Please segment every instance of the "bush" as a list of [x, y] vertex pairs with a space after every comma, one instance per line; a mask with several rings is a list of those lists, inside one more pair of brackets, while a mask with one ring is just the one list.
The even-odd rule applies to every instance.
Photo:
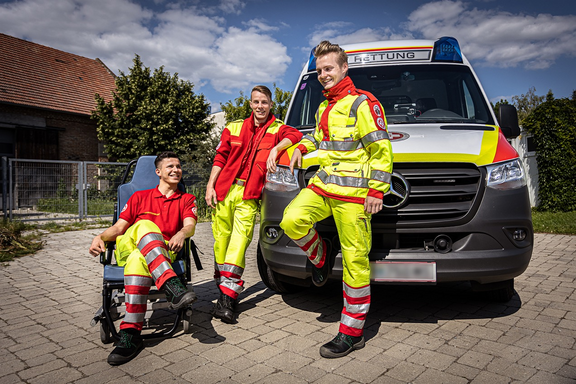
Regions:
[[553, 95], [549, 92], [545, 102], [539, 105], [524, 121], [524, 126], [529, 132], [533, 133], [536, 146], [539, 180], [539, 204], [538, 209], [542, 211], [563, 212], [576, 211], [576, 92], [571, 99], [554, 99]]

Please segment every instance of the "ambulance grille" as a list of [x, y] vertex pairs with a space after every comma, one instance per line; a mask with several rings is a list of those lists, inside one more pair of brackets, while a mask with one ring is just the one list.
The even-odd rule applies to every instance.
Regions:
[[417, 163], [395, 163], [394, 170], [402, 174], [410, 185], [411, 190], [407, 204], [398, 210], [383, 210], [372, 218], [373, 224], [378, 223], [418, 223], [429, 224], [436, 223], [446, 225], [448, 221], [456, 221], [464, 218], [473, 207], [477, 201], [478, 192], [483, 180], [481, 171], [474, 164], [458, 163], [435, 164]]

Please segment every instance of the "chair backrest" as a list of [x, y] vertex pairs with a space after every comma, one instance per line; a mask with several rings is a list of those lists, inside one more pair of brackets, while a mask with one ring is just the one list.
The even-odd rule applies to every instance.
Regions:
[[[131, 196], [137, 191], [155, 188], [159, 183], [159, 177], [156, 175], [154, 161], [157, 156], [143, 156], [138, 159], [130, 182], [123, 184], [118, 187], [118, 202], [117, 217], [120, 212]], [[117, 220], [118, 217], [114, 218]]]
[[[155, 188], [159, 183], [159, 177], [155, 172], [156, 168], [154, 162], [157, 156], [142, 156], [137, 160], [131, 180], [128, 183], [122, 184], [118, 187], [118, 194], [117, 198], [118, 203], [115, 221], [117, 220], [122, 209], [132, 195], [137, 191]], [[183, 192], [186, 192], [186, 188], [182, 179], [177, 188]]]

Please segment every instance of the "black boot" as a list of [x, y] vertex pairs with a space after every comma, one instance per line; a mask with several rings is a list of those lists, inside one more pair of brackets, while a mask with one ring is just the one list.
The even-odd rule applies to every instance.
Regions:
[[166, 295], [168, 303], [169, 301], [171, 309], [179, 309], [191, 304], [197, 300], [196, 295], [193, 290], [188, 291], [185, 285], [181, 281], [178, 277], [172, 277], [166, 281], [162, 288]]
[[315, 286], [320, 287], [326, 284], [328, 280], [328, 275], [330, 270], [331, 246], [330, 241], [322, 239], [325, 254], [323, 267], [317, 268], [315, 265], [312, 270], [312, 281]]
[[116, 346], [114, 350], [109, 354], [107, 361], [110, 365], [120, 365], [128, 362], [135, 358], [144, 347], [142, 337], [140, 336], [140, 332], [131, 329], [129, 330], [120, 330], [119, 334], [120, 340], [115, 344]]
[[363, 336], [355, 337], [348, 335], [339, 332], [333, 340], [328, 343], [324, 344], [320, 349], [320, 356], [327, 358], [337, 358], [345, 356], [354, 350], [363, 348], [365, 345], [365, 341]]
[[219, 298], [212, 310], [211, 313], [214, 317], [220, 319], [224, 322], [230, 324], [234, 322], [234, 312], [235, 300], [229, 296], [221, 293]]

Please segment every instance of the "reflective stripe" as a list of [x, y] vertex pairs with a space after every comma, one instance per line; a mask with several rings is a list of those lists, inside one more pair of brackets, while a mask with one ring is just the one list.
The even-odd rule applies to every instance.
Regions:
[[[323, 248], [323, 244], [319, 236], [318, 239], [314, 242], [313, 246], [310, 247], [307, 253], [309, 253], [309, 260], [315, 265], [317, 265], [321, 260], [324, 252]], [[311, 259], [312, 253], [315, 248], [317, 248], [316, 255], [313, 259], [312, 257]]]
[[230, 279], [226, 279], [222, 281], [220, 285], [229, 289], [239, 294], [240, 293], [243, 291], [243, 287], [238, 284], [233, 280], [238, 280], [236, 279], [232, 280]]
[[142, 305], [147, 304], [147, 299], [148, 295], [144, 295], [132, 294], [126, 293], [125, 296], [125, 302], [130, 304], [137, 305]]
[[345, 300], [344, 299], [344, 304], [345, 308], [348, 313], [363, 313], [367, 314], [369, 310], [370, 306], [370, 304], [350, 304]]
[[351, 107], [351, 109], [349, 115], [350, 118], [354, 118], [354, 123], [351, 125], [347, 125], [348, 128], [357, 126], [356, 125], [357, 119], [357, 110], [360, 105], [363, 101], [367, 100], [369, 98], [365, 95], [360, 95], [360, 96], [356, 98]]
[[243, 274], [244, 269], [240, 267], [233, 265], [229, 264], [225, 264], [221, 266], [219, 266], [219, 268], [220, 272], [225, 271], [231, 273], [235, 275], [240, 276]]
[[156, 247], [156, 248], [151, 249], [145, 257], [146, 263], [149, 265], [158, 257], [162, 255], [163, 256], [170, 260], [170, 257], [165, 249], [160, 247]]
[[323, 170], [316, 174], [324, 184], [334, 184], [345, 187], [364, 188], [368, 188], [368, 178], [352, 177], [339, 176], [333, 175], [329, 175]]
[[154, 271], [151, 271], [151, 274], [153, 278], [155, 281], [159, 279], [162, 275], [165, 272], [172, 269], [170, 265], [167, 261], [163, 261]]
[[147, 287], [151, 287], [153, 281], [151, 277], [143, 276], [125, 275], [124, 278], [124, 284], [127, 285], [138, 286]]
[[308, 135], [303, 136], [302, 139], [306, 139], [312, 142], [316, 149], [318, 149], [318, 142], [312, 136], [307, 134]]
[[344, 283], [343, 284], [343, 290], [346, 294], [347, 296], [355, 298], [359, 298], [369, 296], [371, 292], [370, 289], [370, 285], [358, 288], [354, 288]]
[[341, 318], [341, 323], [349, 327], [359, 329], [363, 329], [365, 321], [363, 320], [359, 320], [349, 316], [342, 313]]
[[308, 233], [308, 234], [303, 237], [302, 238], [297, 240], [293, 240], [299, 247], [303, 247], [310, 241], [311, 241], [316, 234], [316, 231], [311, 229]]
[[319, 149], [331, 151], [351, 151], [362, 148], [363, 146], [362, 142], [359, 140], [355, 141], [321, 141]]
[[362, 143], [366, 148], [368, 146], [372, 143], [381, 140], [389, 140], [389, 136], [386, 130], [378, 130], [370, 133], [366, 135], [361, 139]]
[[164, 242], [164, 239], [162, 235], [157, 233], [149, 233], [141, 238], [138, 244], [138, 247], [140, 251], [149, 243], [153, 241], [160, 241]]
[[376, 170], [372, 170], [371, 175], [371, 179], [372, 179], [386, 183], [390, 184], [391, 182], [391, 174], [387, 172]]
[[132, 313], [126, 312], [124, 317], [123, 322], [132, 323], [141, 323], [144, 321], [145, 317], [145, 312], [139, 313]]

